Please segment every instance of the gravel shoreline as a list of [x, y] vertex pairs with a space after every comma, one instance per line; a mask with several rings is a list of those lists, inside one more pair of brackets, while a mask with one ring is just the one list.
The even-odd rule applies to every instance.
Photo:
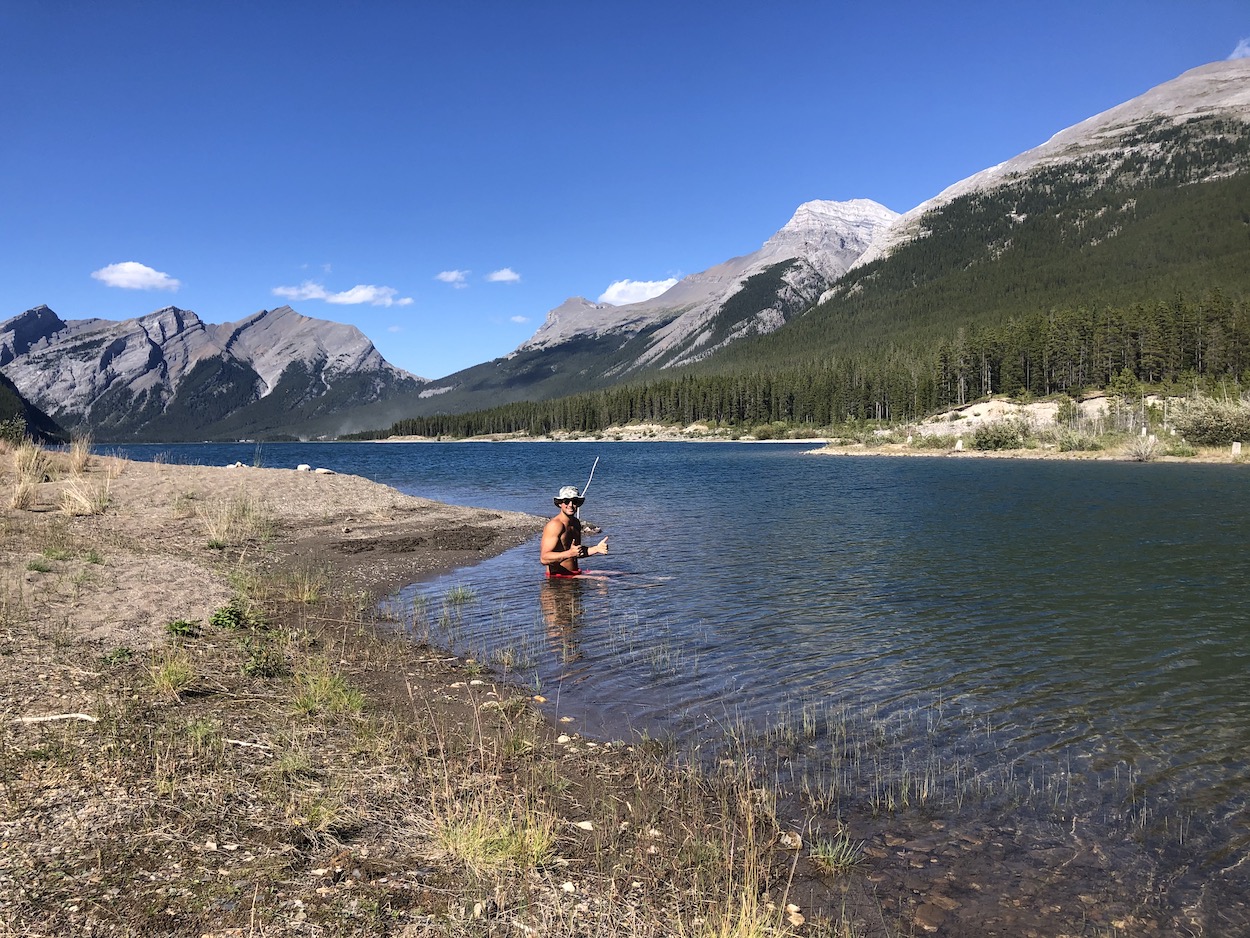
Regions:
[[477, 562], [535, 537], [545, 520], [536, 516], [450, 505], [408, 495], [358, 476], [274, 468], [193, 466], [138, 462], [111, 457], [94, 457], [85, 482], [108, 500], [101, 514], [67, 517], [57, 508], [70, 479], [40, 484], [35, 505], [19, 514], [36, 525], [52, 525], [100, 546], [102, 563], [84, 565], [75, 573], [95, 575], [66, 596], [61, 582], [27, 571], [22, 586], [35, 607], [46, 605], [76, 638], [105, 648], [121, 644], [140, 650], [160, 641], [171, 616], [204, 620], [232, 594], [223, 565], [226, 551], [212, 545], [232, 527], [248, 529], [244, 553], [265, 568], [298, 568], [330, 578], [339, 590], [363, 592], [374, 598], [435, 573]]

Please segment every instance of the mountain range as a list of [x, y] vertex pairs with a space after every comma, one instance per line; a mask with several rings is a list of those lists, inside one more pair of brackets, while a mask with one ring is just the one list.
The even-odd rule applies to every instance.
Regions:
[[548, 399], [696, 368], [780, 367], [794, 359], [832, 356], [853, 348], [932, 342], [958, 327], [1072, 304], [1153, 302], [1182, 290], [1219, 289], [1243, 297], [1250, 288], [1250, 59], [1205, 65], [1061, 132], [1040, 146], [965, 179], [901, 216], [870, 200], [807, 202], [758, 250], [685, 278], [657, 298], [616, 307], [575, 296], [551, 311], [535, 334], [510, 354], [430, 382], [388, 365], [364, 336], [351, 327], [303, 317], [287, 306], [216, 327], [173, 307], [122, 323], [93, 319], [64, 322], [45, 306], [32, 309], [0, 325], [0, 366], [24, 396], [71, 429], [91, 429], [98, 439], [184, 439], [327, 434], [388, 424], [405, 416], [469, 411], [515, 401]]
[[260, 311], [240, 321], [218, 325], [205, 323], [194, 313], [171, 306], [131, 320], [63, 320], [47, 306], [39, 306], [0, 324], [0, 367], [27, 399], [68, 429], [89, 430], [97, 439], [161, 441], [236, 438], [255, 435], [276, 436], [303, 424], [332, 418], [340, 412], [420, 387], [424, 381], [387, 363], [368, 339], [353, 326], [306, 318], [289, 307]]

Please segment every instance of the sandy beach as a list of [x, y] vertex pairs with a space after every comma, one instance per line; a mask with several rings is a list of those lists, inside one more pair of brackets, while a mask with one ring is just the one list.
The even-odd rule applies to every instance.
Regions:
[[109, 501], [106, 509], [94, 515], [66, 515], [59, 506], [69, 479], [42, 484], [35, 503], [21, 514], [34, 526], [72, 531], [75, 538], [99, 545], [103, 559], [98, 565], [81, 563], [67, 578], [90, 573], [90, 601], [86, 602], [82, 584], [68, 594], [63, 589], [64, 576], [51, 578], [28, 572], [19, 585], [27, 605], [59, 620], [81, 641], [146, 649], [164, 637], [163, 627], [170, 618], [205, 619], [233, 594], [225, 574], [232, 551], [205, 545], [234, 526], [246, 536], [234, 549], [262, 566], [300, 569], [328, 577], [341, 589], [355, 589], [376, 597], [427, 575], [474, 562], [534, 537], [544, 520], [533, 516], [460, 507], [409, 496], [357, 476], [279, 468], [166, 465], [99, 457], [86, 482]]

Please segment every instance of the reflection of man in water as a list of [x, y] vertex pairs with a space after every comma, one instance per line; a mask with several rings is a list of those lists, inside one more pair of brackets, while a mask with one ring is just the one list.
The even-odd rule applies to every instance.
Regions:
[[[565, 666], [581, 658], [575, 638], [577, 629], [582, 624], [584, 613], [584, 602], [589, 588], [597, 591], [601, 599], [607, 596], [607, 582], [587, 577], [562, 575], [547, 578], [541, 582], [539, 598], [548, 638], [554, 650]], [[561, 677], [568, 678], [577, 677], [576, 673], [567, 673]]]
[[575, 577], [554, 577], [543, 581], [540, 590], [540, 605], [546, 626], [546, 633], [562, 662], [567, 663], [575, 660], [580, 656], [573, 640], [574, 628], [582, 614], [582, 593], [585, 583]]
[[585, 500], [574, 486], [564, 486], [553, 499], [560, 512], [546, 524], [542, 536], [540, 552], [540, 562], [546, 565], [548, 577], [566, 577], [577, 576], [580, 572], [577, 559], [591, 555], [608, 553], [608, 542], [606, 536], [600, 543], [588, 548], [581, 544], [582, 526], [576, 512]]

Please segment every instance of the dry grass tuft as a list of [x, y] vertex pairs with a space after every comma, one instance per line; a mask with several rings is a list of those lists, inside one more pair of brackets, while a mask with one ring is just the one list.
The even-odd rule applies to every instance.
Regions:
[[42, 445], [30, 440], [26, 439], [16, 445], [13, 452], [14, 470], [19, 480], [26, 479], [39, 483], [49, 481], [52, 464], [51, 456]]
[[273, 522], [262, 501], [250, 496], [237, 493], [226, 498], [213, 499], [194, 507], [195, 513], [204, 525], [210, 546], [221, 547], [237, 545], [253, 539], [266, 540], [272, 536]]
[[110, 502], [110, 483], [107, 477], [97, 482], [90, 482], [80, 476], [73, 476], [64, 484], [60, 494], [60, 506], [63, 513], [72, 516], [85, 516], [103, 514]]
[[187, 652], [182, 647], [173, 647], [154, 652], [148, 671], [153, 689], [160, 698], [170, 701], [178, 701], [183, 691], [189, 687], [195, 676], [194, 666]]
[[67, 455], [69, 470], [73, 475], [82, 475], [89, 467], [92, 460], [92, 437], [88, 434], [81, 436], [77, 436], [72, 439]]
[[9, 504], [10, 508], [20, 510], [29, 510], [34, 508], [38, 503], [37, 495], [38, 491], [38, 484], [31, 480], [19, 477], [14, 484]]

